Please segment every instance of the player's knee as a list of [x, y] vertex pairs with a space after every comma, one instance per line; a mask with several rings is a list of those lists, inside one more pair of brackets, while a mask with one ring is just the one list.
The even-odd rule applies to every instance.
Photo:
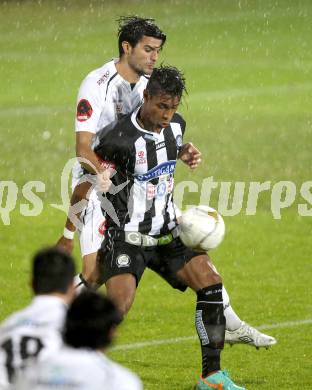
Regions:
[[116, 294], [117, 293], [112, 294], [108, 293], [109, 298], [111, 298], [116, 305], [120, 313], [123, 317], [126, 316], [129, 311], [131, 307], [133, 302], [133, 298], [122, 293]]
[[128, 301], [126, 302], [119, 303], [118, 307], [120, 312], [123, 317], [126, 316], [130, 309], [132, 305], [132, 302]]
[[134, 300], [136, 289], [136, 280], [134, 276], [130, 274], [121, 275], [115, 276], [109, 279], [106, 283], [107, 295], [114, 301], [118, 308], [121, 314], [124, 316], [127, 314], [131, 307]]
[[200, 279], [201, 285], [206, 287], [221, 283], [222, 283], [222, 279], [220, 275], [214, 271], [212, 270], [207, 270], [207, 271], [201, 274]]
[[195, 272], [199, 281], [201, 286], [205, 287], [213, 285], [220, 283], [222, 283], [222, 279], [218, 272], [211, 261], [208, 256], [201, 256], [195, 264]]

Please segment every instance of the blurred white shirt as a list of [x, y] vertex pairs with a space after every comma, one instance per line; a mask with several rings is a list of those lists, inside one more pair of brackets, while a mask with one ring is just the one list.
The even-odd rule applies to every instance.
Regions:
[[61, 333], [67, 308], [63, 301], [58, 297], [47, 295], [40, 295], [34, 297], [30, 305], [24, 309], [13, 314], [1, 324], [0, 329], [0, 390], [7, 389], [14, 377], [24, 366], [27, 359], [42, 359], [60, 348], [63, 343]]
[[24, 370], [18, 378], [16, 384], [11, 387], [15, 390], [61, 390], [76, 389], [83, 390], [142, 390], [143, 386], [139, 378], [129, 370], [112, 361], [103, 354], [96, 351], [80, 348], [78, 349], [64, 346], [57, 352], [43, 360], [38, 361]]

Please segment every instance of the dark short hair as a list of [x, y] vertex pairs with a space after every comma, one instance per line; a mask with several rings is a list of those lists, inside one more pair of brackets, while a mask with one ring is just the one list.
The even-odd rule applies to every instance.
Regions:
[[64, 293], [66, 293], [73, 282], [75, 274], [75, 265], [72, 257], [63, 251], [53, 247], [41, 250], [35, 254], [33, 258], [32, 277], [32, 283], [34, 294]]
[[154, 69], [149, 79], [146, 89], [151, 96], [162, 94], [167, 94], [173, 96], [181, 97], [184, 91], [186, 92], [185, 79], [183, 73], [175, 67], [171, 66], [161, 66]]
[[108, 346], [111, 342], [111, 330], [120, 323], [122, 318], [114, 303], [108, 298], [98, 292], [90, 291], [86, 291], [78, 295], [74, 300], [68, 310], [64, 330], [64, 339], [65, 343], [75, 348], [84, 348], [99, 349]]
[[164, 45], [166, 40], [166, 36], [154, 22], [154, 19], [137, 17], [138, 16], [121, 16], [117, 21], [119, 26], [118, 29], [118, 38], [119, 56], [121, 57], [124, 53], [122, 46], [122, 41], [127, 41], [134, 48], [140, 40], [145, 36], [154, 37], [154, 38], [162, 40], [162, 46]]

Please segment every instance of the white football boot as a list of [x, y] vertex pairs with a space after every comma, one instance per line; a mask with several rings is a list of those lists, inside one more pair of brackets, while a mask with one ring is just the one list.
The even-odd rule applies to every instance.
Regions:
[[244, 322], [242, 322], [242, 325], [237, 329], [233, 331], [225, 330], [225, 342], [231, 345], [236, 344], [245, 344], [256, 347], [258, 349], [262, 347], [267, 349], [271, 346], [277, 343], [276, 339], [273, 337], [260, 332], [258, 330]]

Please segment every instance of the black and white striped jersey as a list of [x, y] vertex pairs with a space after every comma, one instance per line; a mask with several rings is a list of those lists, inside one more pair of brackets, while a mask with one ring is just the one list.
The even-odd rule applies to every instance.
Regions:
[[175, 113], [169, 126], [162, 130], [159, 134], [145, 130], [137, 122], [138, 109], [122, 118], [112, 130], [100, 132], [96, 143], [95, 151], [101, 158], [116, 163], [116, 172], [112, 178], [113, 184], [106, 196], [102, 198], [102, 209], [106, 215], [108, 227], [112, 227], [118, 230], [135, 231], [152, 236], [166, 234], [176, 226], [176, 219], [173, 201], [174, 173], [179, 149], [182, 144], [183, 135], [185, 130], [185, 121], [179, 114]]

